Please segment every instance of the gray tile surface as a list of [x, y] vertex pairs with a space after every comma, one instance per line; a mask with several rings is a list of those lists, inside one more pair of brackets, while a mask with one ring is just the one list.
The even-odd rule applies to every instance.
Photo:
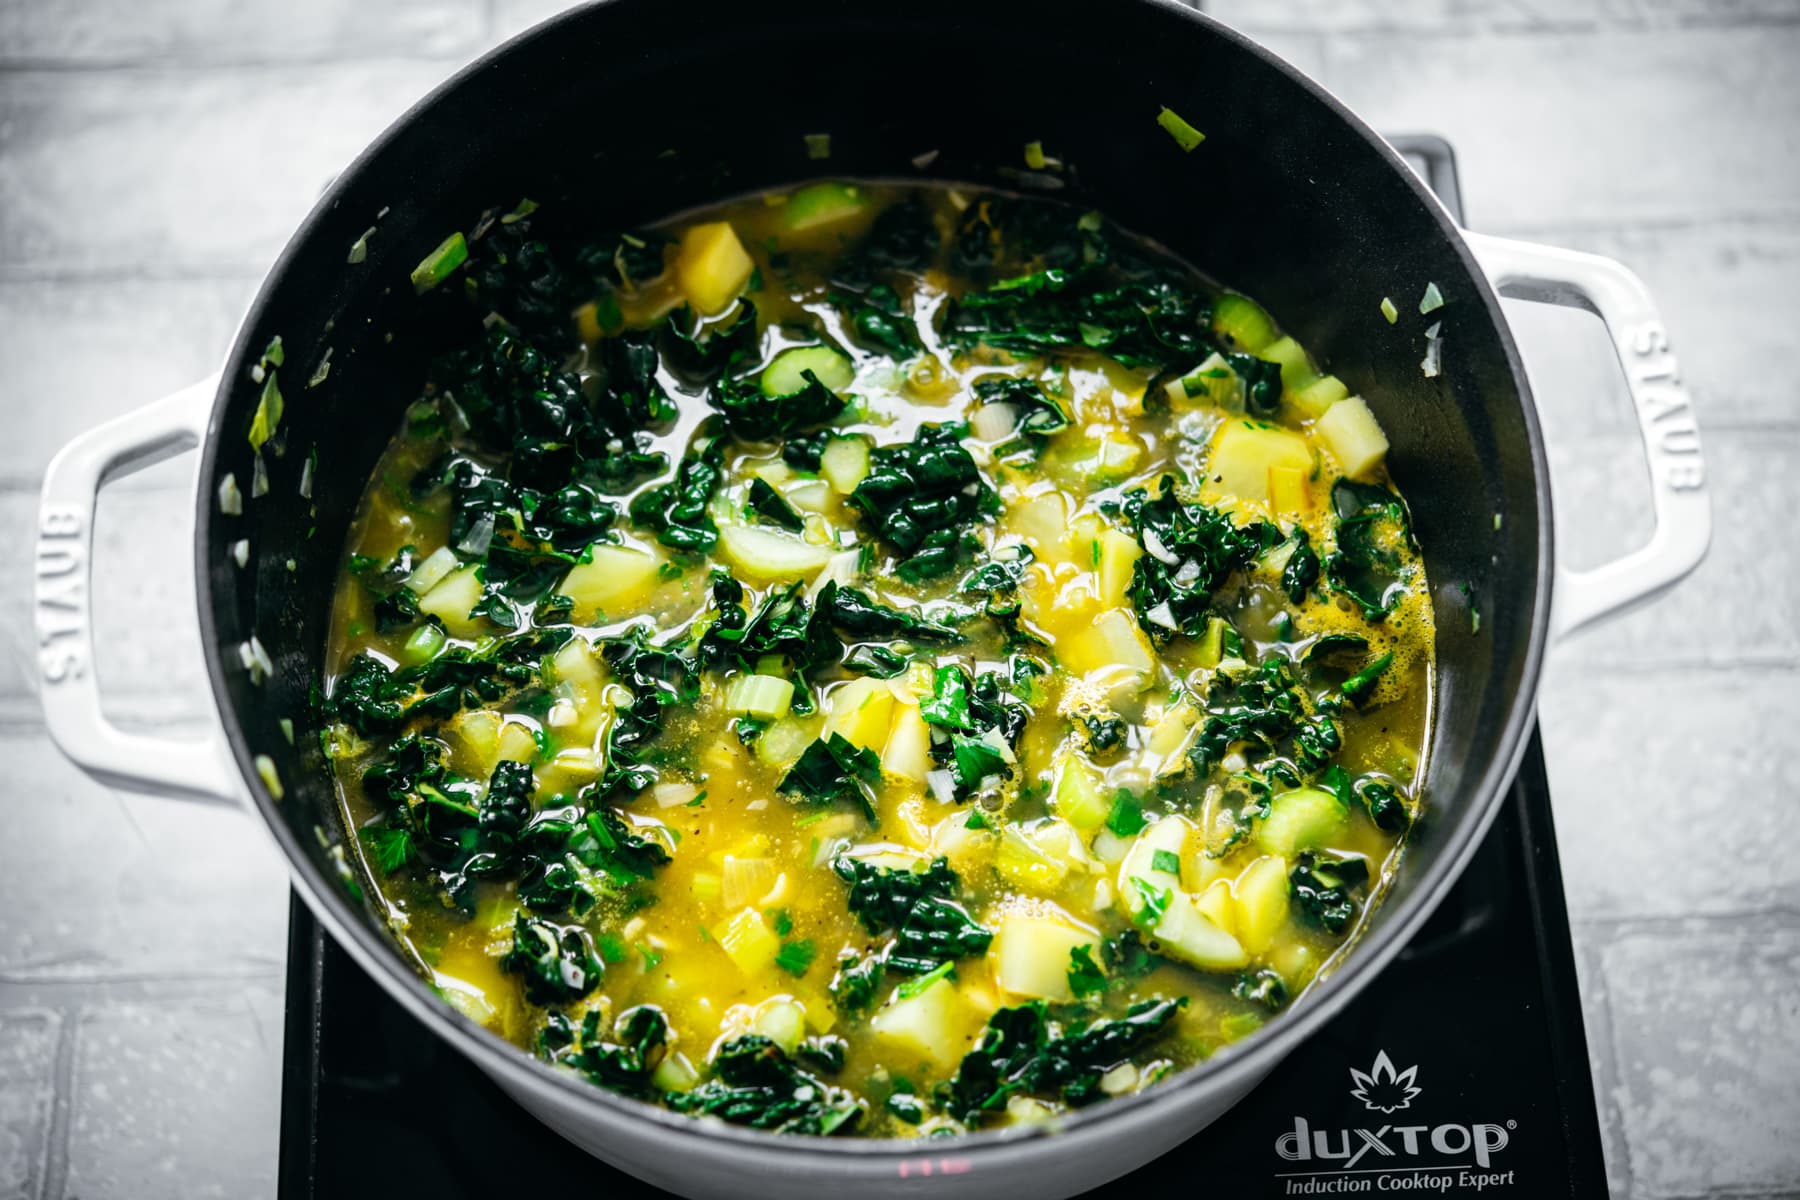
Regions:
[[[1800, 1196], [1800, 860], [1791, 851], [1796, 737], [1788, 710], [1800, 681], [1796, 551], [1786, 529], [1800, 496], [1800, 435], [1788, 362], [1800, 322], [1800, 0], [1221, 0], [1215, 10], [1269, 42], [1385, 129], [1442, 131], [1457, 144], [1472, 224], [1623, 257], [1656, 289], [1697, 399], [1720, 518], [1712, 557], [1683, 590], [1558, 650], [1541, 703], [1611, 1181], [1617, 1196]], [[328, 179], [384, 124], [469, 55], [556, 10], [549, 0], [141, 0], [0, 0], [0, 407], [12, 419], [0, 444], [0, 750], [10, 768], [11, 825], [0, 849], [0, 1198], [254, 1196], [272, 1192], [285, 891], [275, 854], [246, 820], [113, 793], [86, 780], [47, 744], [36, 710], [29, 641], [29, 524], [42, 463], [69, 435], [205, 373], [221, 353], [263, 269]], [[181, 732], [205, 722], [183, 536], [183, 465], [128, 483], [102, 513], [95, 606], [107, 650], [103, 672], [122, 720]], [[1574, 563], [1600, 561], [1646, 535], [1644, 481], [1622, 388], [1597, 324], [1579, 314], [1510, 305], [1550, 434], [1563, 551]]]

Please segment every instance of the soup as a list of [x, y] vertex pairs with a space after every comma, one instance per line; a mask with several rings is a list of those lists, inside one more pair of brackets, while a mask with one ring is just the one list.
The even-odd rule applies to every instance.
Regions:
[[1394, 870], [1416, 809], [1430, 699], [1433, 635], [1425, 574], [1373, 415], [1258, 308], [1090, 212], [1037, 200], [940, 188], [816, 182], [621, 235], [553, 236], [530, 202], [449, 240], [413, 274], [448, 346], [368, 485], [335, 594], [325, 737], [356, 849], [395, 934], [448, 1003], [563, 1070], [678, 1111], [781, 1132], [911, 1137], [1038, 1120], [1144, 1087], [1249, 1035], [1296, 999], [1349, 943]]

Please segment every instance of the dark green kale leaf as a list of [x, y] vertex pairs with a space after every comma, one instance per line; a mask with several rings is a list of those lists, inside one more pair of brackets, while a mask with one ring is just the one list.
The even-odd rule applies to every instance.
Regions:
[[665, 710], [692, 707], [699, 698], [700, 681], [696, 664], [674, 651], [651, 644], [649, 624], [640, 624], [600, 644], [601, 655], [615, 679], [631, 690], [631, 702], [618, 708], [606, 742], [605, 769], [597, 786], [600, 797], [633, 796], [656, 781], [656, 771], [642, 761], [642, 756], [660, 734]]
[[1356, 602], [1367, 620], [1378, 621], [1394, 609], [1403, 591], [1400, 556], [1392, 542], [1411, 543], [1410, 519], [1399, 496], [1380, 486], [1341, 479], [1333, 486], [1332, 499], [1337, 518], [1336, 549], [1324, 560], [1325, 574], [1334, 589]]
[[817, 473], [821, 468], [823, 449], [832, 436], [829, 430], [821, 430], [812, 433], [794, 434], [783, 441], [781, 453], [784, 461], [798, 470]]
[[885, 972], [885, 962], [881, 956], [876, 954], [861, 956], [847, 950], [838, 960], [838, 968], [828, 989], [839, 1011], [855, 1013], [866, 1010], [874, 1003]]
[[634, 521], [655, 531], [659, 542], [668, 547], [702, 554], [710, 552], [717, 542], [718, 528], [707, 510], [713, 495], [722, 480], [723, 442], [716, 438], [704, 437], [697, 440], [679, 465], [674, 479], [640, 493], [631, 503], [630, 514]]
[[917, 611], [905, 611], [878, 603], [866, 593], [854, 588], [840, 586], [834, 579], [819, 592], [817, 609], [838, 629], [860, 638], [906, 638], [937, 643], [960, 643], [967, 639], [955, 626]]
[[669, 235], [653, 231], [638, 231], [600, 236], [579, 247], [573, 255], [573, 273], [578, 273], [590, 293], [605, 291], [634, 292], [663, 275], [667, 268], [668, 249], [674, 242]]
[[1285, 660], [1273, 656], [1251, 671], [1216, 676], [1207, 693], [1207, 716], [1189, 754], [1203, 773], [1220, 763], [1233, 745], [1246, 744], [1253, 766], [1289, 753], [1302, 774], [1323, 768], [1342, 746], [1341, 732], [1328, 713], [1313, 711]]
[[1321, 575], [1321, 562], [1317, 553], [1310, 545], [1310, 537], [1304, 529], [1297, 526], [1289, 536], [1294, 546], [1282, 571], [1281, 585], [1292, 603], [1299, 604]]
[[377, 599], [373, 606], [373, 614], [376, 632], [386, 634], [413, 624], [421, 618], [417, 595], [409, 588], [402, 587]]
[[494, 223], [470, 243], [468, 257], [462, 269], [462, 296], [476, 314], [495, 313], [514, 329], [560, 352], [571, 348], [573, 340], [571, 309], [581, 301], [582, 281], [568, 274], [543, 240], [533, 236], [533, 221], [522, 220], [504, 224]]
[[763, 479], [759, 477], [752, 480], [748, 492], [747, 509], [778, 527], [800, 533], [804, 528], [804, 520], [801, 515], [786, 498]]
[[1271, 1011], [1279, 1011], [1288, 1002], [1288, 992], [1286, 983], [1278, 973], [1270, 969], [1265, 968], [1252, 972], [1247, 970], [1237, 978], [1232, 987], [1232, 995], [1238, 999], [1259, 1005]]
[[1111, 240], [1098, 217], [1040, 203], [984, 201], [965, 212], [952, 257], [957, 266], [981, 277], [990, 276], [990, 266], [1003, 263], [1022, 273], [967, 294], [947, 307], [944, 325], [945, 339], [958, 346], [978, 343], [1029, 354], [1086, 349], [1104, 353], [1125, 364], [1165, 369], [1200, 360], [1213, 351], [1207, 328], [1211, 306], [1196, 282]]
[[1301, 918], [1333, 935], [1342, 935], [1355, 918], [1358, 908], [1353, 892], [1368, 882], [1370, 873], [1367, 860], [1360, 857], [1341, 858], [1318, 852], [1308, 851], [1300, 854], [1290, 874], [1291, 891]]
[[1254, 417], [1272, 417], [1277, 413], [1282, 392], [1281, 368], [1279, 363], [1260, 359], [1248, 354], [1229, 352], [1223, 356], [1243, 384], [1246, 411]]
[[809, 745], [780, 782], [777, 791], [793, 794], [817, 804], [829, 804], [844, 800], [853, 801], [861, 807], [871, 824], [877, 824], [871, 789], [880, 782], [881, 771], [879, 757], [874, 751], [858, 747], [840, 734], [834, 732]]
[[1341, 688], [1342, 695], [1360, 706], [1381, 676], [1385, 673], [1392, 663], [1393, 655], [1391, 651], [1382, 654], [1345, 680]]
[[733, 435], [750, 441], [771, 441], [788, 437], [831, 422], [845, 409], [846, 400], [819, 381], [815, 373], [809, 369], [800, 372], [806, 384], [797, 391], [779, 396], [765, 395], [756, 379], [726, 379], [708, 391], [708, 402], [722, 414], [724, 422]]
[[545, 629], [502, 641], [480, 651], [457, 647], [443, 651], [426, 663], [393, 669], [367, 652], [354, 656], [321, 705], [322, 715], [329, 720], [340, 720], [366, 737], [394, 731], [418, 717], [451, 715], [466, 705], [492, 704], [536, 679], [542, 659], [559, 648], [571, 636], [568, 629]]
[[759, 660], [772, 655], [783, 657], [803, 682], [808, 673], [835, 664], [843, 654], [843, 646], [827, 625], [824, 604], [809, 608], [802, 582], [771, 589], [752, 614], [746, 610], [744, 586], [723, 570], [715, 570], [711, 590], [715, 618], [707, 625], [698, 644], [698, 655], [705, 665], [723, 671], [754, 669]]
[[775, 1132], [821, 1136], [852, 1131], [865, 1111], [863, 1103], [847, 1090], [835, 1087], [799, 1068], [777, 1044], [760, 1034], [746, 1034], [724, 1044], [712, 1062], [713, 1077], [688, 1092], [667, 1092], [665, 1102], [677, 1112], [717, 1117], [730, 1123]]
[[566, 1004], [582, 999], [598, 987], [604, 975], [604, 965], [596, 953], [591, 935], [585, 927], [578, 925], [563, 925], [528, 916], [522, 911], [515, 917], [514, 944], [500, 960], [501, 970], [522, 976], [526, 997], [531, 1003], [545, 1006]]
[[1018, 433], [1031, 437], [1046, 438], [1068, 429], [1071, 423], [1069, 416], [1058, 401], [1047, 394], [1038, 382], [1015, 376], [987, 376], [975, 384], [976, 395], [985, 403], [1006, 403], [1019, 413]]
[[698, 385], [708, 384], [755, 361], [761, 346], [756, 307], [747, 299], [740, 299], [728, 317], [706, 324], [686, 305], [671, 314], [664, 325], [662, 334], [663, 362], [689, 382]]
[[1107, 989], [1107, 978], [1092, 957], [1092, 949], [1089, 945], [1083, 944], [1074, 947], [1070, 952], [1070, 961], [1066, 973], [1069, 987], [1077, 999], [1103, 992]]
[[1128, 593], [1142, 628], [1159, 644], [1180, 633], [1194, 638], [1204, 633], [1213, 608], [1213, 596], [1235, 572], [1244, 570], [1265, 550], [1281, 541], [1280, 531], [1265, 521], [1236, 526], [1227, 515], [1202, 504], [1183, 503], [1177, 494], [1175, 479], [1166, 475], [1160, 482], [1161, 493], [1153, 497], [1140, 488], [1126, 494], [1119, 512], [1146, 552], [1136, 560]]
[[912, 583], [939, 576], [954, 568], [973, 524], [997, 511], [999, 501], [961, 441], [968, 431], [963, 423], [922, 426], [913, 443], [878, 447], [870, 452], [870, 471], [850, 497], [874, 532], [898, 553], [897, 573]]
[[959, 958], [984, 952], [994, 936], [953, 898], [960, 892], [960, 879], [943, 858], [935, 859], [926, 870], [906, 870], [880, 867], [844, 854], [833, 859], [832, 868], [849, 886], [848, 907], [871, 935], [892, 930], [895, 939], [885, 958], [887, 967], [904, 974], [923, 975]]
[[638, 1005], [623, 1011], [613, 1026], [611, 1042], [600, 1035], [601, 1010], [592, 1008], [584, 1015], [578, 1040], [566, 1015], [552, 1011], [538, 1039], [539, 1054], [557, 1064], [574, 1069], [596, 1084], [635, 1098], [651, 1098], [651, 1077], [667, 1053], [670, 1031], [666, 1016], [654, 1005]]
[[852, 648], [842, 663], [847, 669], [883, 679], [896, 677], [908, 669], [909, 659], [885, 646], [865, 643]]
[[1345, 807], [1360, 807], [1366, 810], [1372, 822], [1384, 832], [1395, 833], [1402, 831], [1410, 821], [1410, 813], [1397, 788], [1389, 782], [1377, 776], [1365, 775], [1354, 780], [1342, 766], [1334, 764], [1320, 775], [1318, 784], [1333, 793]]
[[1185, 997], [1172, 1000], [1151, 998], [1132, 1005], [1123, 1018], [1095, 1021], [1079, 1031], [1067, 1032], [1049, 1019], [1043, 1001], [999, 1010], [990, 1019], [975, 1049], [964, 1056], [955, 1076], [939, 1090], [947, 1111], [969, 1128], [977, 1128], [988, 1114], [1002, 1111], [1012, 1095], [1034, 1096], [1080, 1108], [1104, 1097], [1099, 1085], [1103, 1075], [1162, 1034], [1185, 1004]]

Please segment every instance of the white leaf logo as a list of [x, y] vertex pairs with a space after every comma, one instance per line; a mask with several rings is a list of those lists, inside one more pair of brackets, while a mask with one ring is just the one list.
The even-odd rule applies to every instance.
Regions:
[[1390, 1114], [1409, 1107], [1412, 1099], [1422, 1091], [1415, 1084], [1417, 1065], [1409, 1067], [1404, 1071], [1397, 1071], [1385, 1051], [1379, 1051], [1369, 1073], [1350, 1068], [1353, 1085], [1350, 1096], [1363, 1102], [1368, 1110]]

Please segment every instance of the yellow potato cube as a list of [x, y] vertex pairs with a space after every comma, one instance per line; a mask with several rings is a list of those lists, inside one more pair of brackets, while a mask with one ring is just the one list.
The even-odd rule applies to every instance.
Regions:
[[709, 316], [719, 314], [735, 301], [752, 275], [755, 265], [729, 222], [711, 222], [690, 227], [683, 235], [675, 263], [677, 281], [689, 302], [699, 313]]
[[1267, 505], [1270, 498], [1270, 469], [1277, 467], [1289, 467], [1310, 474], [1313, 465], [1312, 454], [1304, 436], [1291, 430], [1229, 421], [1221, 429], [1214, 442], [1202, 493], [1207, 497], [1233, 496], [1248, 502]]
[[1311, 506], [1307, 483], [1307, 473], [1299, 468], [1288, 466], [1271, 466], [1269, 470], [1268, 488], [1272, 510], [1278, 513], [1305, 513]]
[[769, 928], [762, 914], [753, 908], [744, 908], [723, 925], [714, 929], [712, 935], [726, 955], [745, 976], [754, 978], [771, 967], [780, 949], [780, 940]]
[[916, 783], [923, 783], [930, 769], [930, 732], [918, 705], [897, 702], [892, 705], [892, 718], [886, 741], [881, 752], [882, 769], [887, 773]]
[[1389, 447], [1387, 438], [1364, 400], [1359, 397], [1349, 397], [1336, 403], [1319, 418], [1314, 427], [1319, 437], [1347, 475], [1353, 477], [1364, 475], [1384, 459]]
[[470, 616], [471, 611], [480, 602], [483, 586], [475, 566], [464, 566], [448, 574], [419, 599], [420, 612], [437, 618], [451, 635], [461, 638], [481, 637], [491, 626], [485, 617]]
[[888, 739], [895, 700], [892, 690], [885, 681], [867, 677], [857, 677], [833, 690], [827, 699], [828, 716], [820, 737], [838, 733], [859, 747], [882, 752]]
[[1142, 552], [1137, 540], [1121, 530], [1109, 528], [1100, 535], [1099, 546], [1098, 581], [1100, 602], [1109, 607], [1122, 608], [1127, 604], [1127, 595], [1135, 564]]
[[645, 607], [656, 582], [660, 565], [657, 556], [645, 550], [633, 547], [601, 544], [589, 548], [589, 561], [575, 564], [565, 576], [556, 590], [574, 600], [573, 617], [577, 622], [587, 624], [634, 615]]
[[947, 979], [938, 979], [915, 996], [897, 999], [870, 1020], [871, 1031], [883, 1041], [927, 1059], [941, 1068], [953, 1068], [970, 1048], [973, 1041], [977, 1016]]
[[1231, 925], [1248, 953], [1258, 957], [1266, 952], [1288, 920], [1291, 902], [1288, 864], [1285, 859], [1272, 855], [1261, 857], [1244, 870], [1237, 880], [1235, 889], [1235, 918]]
[[1092, 960], [1098, 965], [1098, 938], [1091, 932], [1056, 918], [1014, 913], [1004, 918], [988, 953], [999, 988], [1015, 996], [1062, 1001], [1074, 999], [1068, 980], [1072, 952], [1079, 947], [1088, 947]]

